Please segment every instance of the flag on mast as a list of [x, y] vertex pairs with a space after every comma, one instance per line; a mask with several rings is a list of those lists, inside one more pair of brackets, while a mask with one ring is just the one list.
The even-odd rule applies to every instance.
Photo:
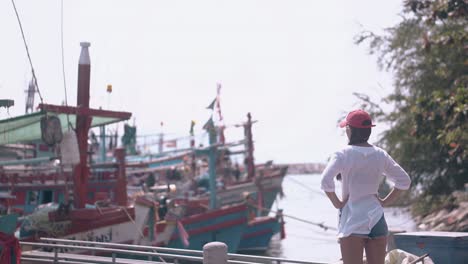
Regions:
[[209, 109], [213, 110], [215, 106], [217, 99], [216, 97], [214, 100], [213, 98], [213, 101], [209, 104], [210, 105], [205, 108], [207, 109]]

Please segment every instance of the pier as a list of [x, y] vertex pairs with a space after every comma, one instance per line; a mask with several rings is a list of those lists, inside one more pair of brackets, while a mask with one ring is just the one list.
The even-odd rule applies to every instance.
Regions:
[[[91, 264], [156, 264], [169, 263], [174, 264], [184, 262], [210, 264], [222, 264], [226, 263], [239, 264], [285, 263], [308, 264], [325, 264], [325, 263], [270, 257], [236, 254], [227, 253], [227, 249], [226, 245], [220, 242], [212, 242], [205, 245], [202, 251], [135, 245], [97, 242], [48, 238], [41, 238], [39, 242], [19, 242], [22, 248], [21, 263], [29, 264], [44, 263]], [[139, 260], [135, 259], [121, 256], [133, 256]]]

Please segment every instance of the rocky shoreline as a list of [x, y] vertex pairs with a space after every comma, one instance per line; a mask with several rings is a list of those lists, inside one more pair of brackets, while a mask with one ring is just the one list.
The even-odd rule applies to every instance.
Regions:
[[444, 208], [440, 209], [425, 216], [418, 216], [414, 218], [418, 226], [418, 229], [428, 231], [441, 231], [464, 232], [468, 232], [468, 193], [464, 192], [455, 192], [453, 196], [457, 199], [452, 209]]

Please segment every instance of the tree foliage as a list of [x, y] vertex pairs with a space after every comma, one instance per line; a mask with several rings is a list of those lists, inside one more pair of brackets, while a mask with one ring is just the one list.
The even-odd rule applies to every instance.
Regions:
[[468, 4], [463, 0], [410, 0], [405, 2], [402, 21], [393, 27], [389, 28], [380, 36], [370, 32], [362, 32], [356, 39], [356, 43], [368, 43], [370, 53], [378, 55], [378, 63], [381, 68], [390, 71], [394, 74], [394, 91], [383, 101], [394, 106], [392, 112], [386, 113], [374, 103], [370, 103], [368, 99], [360, 95], [360, 99], [364, 101], [368, 108], [379, 120], [390, 124], [390, 129], [383, 133], [380, 142], [388, 151], [411, 175], [414, 183], [413, 187], [421, 188], [424, 195], [436, 195], [449, 193], [456, 189], [461, 189], [468, 180], [468, 119], [468, 88]]

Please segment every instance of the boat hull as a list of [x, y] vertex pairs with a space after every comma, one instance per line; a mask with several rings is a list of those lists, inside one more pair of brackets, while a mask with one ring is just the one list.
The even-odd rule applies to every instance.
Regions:
[[260, 217], [250, 221], [243, 234], [238, 250], [238, 252], [247, 252], [251, 253], [256, 252], [263, 252], [267, 250], [272, 236], [280, 232], [281, 224], [279, 220], [275, 217]]
[[215, 241], [219, 241], [225, 243], [228, 247], [228, 252], [236, 252], [238, 248], [243, 233], [247, 225], [247, 208], [245, 204], [219, 209], [197, 215], [189, 216], [180, 220], [189, 236], [189, 245], [184, 245], [184, 244], [181, 238], [182, 235], [179, 229], [175, 231], [175, 233], [167, 246], [173, 248], [184, 248], [198, 250], [202, 250], [203, 246], [207, 243]]
[[[278, 194], [282, 192], [282, 183], [286, 173], [286, 169], [279, 169], [266, 176], [265, 176], [260, 180], [260, 184], [262, 192], [262, 207], [266, 209], [261, 212], [261, 216], [267, 216], [275, 201], [278, 195]], [[246, 181], [248, 182], [239, 183], [229, 186], [222, 190], [217, 190], [217, 206], [223, 206], [243, 202], [245, 201], [245, 193], [252, 194], [256, 197], [258, 196], [259, 188], [253, 181]]]

